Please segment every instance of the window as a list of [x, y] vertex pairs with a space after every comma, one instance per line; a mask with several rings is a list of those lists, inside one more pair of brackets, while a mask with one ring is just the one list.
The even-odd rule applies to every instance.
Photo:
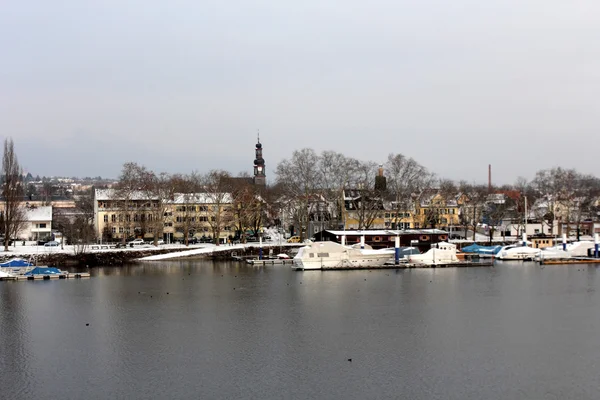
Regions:
[[199, 217], [199, 221], [204, 222], [208, 222], [208, 217], [204, 216], [200, 216], [202, 217]]
[[108, 221], [108, 215], [104, 215], [104, 222], [107, 223]]
[[117, 219], [115, 214], [112, 214], [111, 217], [111, 222], [115, 223]]
[[206, 206], [199, 206], [200, 211], [208, 211], [208, 207]]
[[112, 227], [111, 232], [112, 230], [113, 235], [114, 233], [115, 235], [117, 230], [116, 227]]
[[119, 233], [123, 233], [124, 232], [124, 228], [123, 227], [119, 227]]

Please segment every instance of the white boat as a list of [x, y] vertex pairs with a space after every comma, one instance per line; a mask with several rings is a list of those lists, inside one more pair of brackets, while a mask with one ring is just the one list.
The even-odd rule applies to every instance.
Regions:
[[366, 244], [364, 250], [356, 245], [351, 247], [342, 245], [335, 242], [328, 241], [324, 242], [315, 242], [301, 248], [293, 259], [294, 262], [291, 268], [298, 269], [309, 270], [330, 269], [363, 268], [382, 266], [387, 262], [394, 259], [395, 249], [386, 249], [374, 250]]
[[5, 272], [1, 270], [0, 271], [0, 278], [14, 277], [13, 276], [13, 275], [9, 273]]
[[553, 260], [564, 260], [576, 257], [588, 257], [588, 253], [589, 249], [594, 249], [595, 244], [591, 241], [581, 241], [567, 244], [565, 252], [562, 245], [559, 245], [542, 249], [540, 253], [535, 257], [534, 261]]
[[435, 244], [426, 252], [422, 254], [408, 255], [408, 263], [411, 264], [434, 265], [439, 264], [448, 264], [461, 262], [460, 261], [457, 256], [457, 250], [456, 245], [446, 242], [442, 242]]
[[511, 245], [504, 248], [497, 253], [496, 258], [500, 260], [534, 260], [535, 256], [541, 252], [541, 249], [531, 248], [531, 247], [515, 245]]

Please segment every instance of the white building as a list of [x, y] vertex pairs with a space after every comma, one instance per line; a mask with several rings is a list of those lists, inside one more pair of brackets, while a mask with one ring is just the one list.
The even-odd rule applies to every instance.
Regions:
[[51, 236], [52, 224], [52, 206], [42, 206], [40, 207], [30, 207], [26, 208], [25, 219], [27, 222], [24, 228], [17, 237], [29, 240], [38, 240], [49, 237]]

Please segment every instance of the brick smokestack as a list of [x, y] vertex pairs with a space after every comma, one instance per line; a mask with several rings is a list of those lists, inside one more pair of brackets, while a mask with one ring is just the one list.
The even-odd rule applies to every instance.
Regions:
[[492, 188], [492, 168], [490, 163], [488, 166], [488, 192], [490, 192], [491, 194]]

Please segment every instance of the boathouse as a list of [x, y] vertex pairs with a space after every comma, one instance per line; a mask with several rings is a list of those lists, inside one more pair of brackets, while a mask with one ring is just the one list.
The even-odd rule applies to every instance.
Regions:
[[365, 238], [365, 244], [369, 245], [374, 249], [389, 248], [395, 246], [395, 238], [399, 235], [401, 247], [417, 247], [421, 252], [426, 251], [430, 248], [433, 243], [443, 242], [448, 240], [448, 232], [436, 229], [409, 229], [407, 230], [325, 230], [319, 232], [314, 235], [316, 241], [333, 241], [339, 243], [342, 241], [342, 236], [346, 236], [345, 243], [349, 245], [359, 244], [363, 235]]

